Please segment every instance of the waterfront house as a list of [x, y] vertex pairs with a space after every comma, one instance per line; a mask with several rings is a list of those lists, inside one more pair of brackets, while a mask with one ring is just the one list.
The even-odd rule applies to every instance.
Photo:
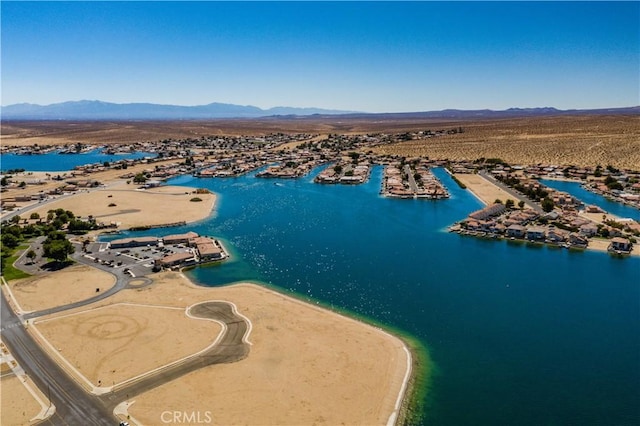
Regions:
[[546, 236], [546, 232], [544, 228], [540, 227], [531, 227], [526, 229], [526, 239], [531, 240], [544, 240]]
[[611, 240], [608, 249], [609, 251], [624, 252], [629, 253], [632, 248], [632, 243], [628, 239], [620, 237], [616, 237]]
[[599, 206], [593, 205], [588, 205], [585, 209], [587, 213], [604, 213], [604, 212]]
[[474, 212], [469, 215], [470, 218], [478, 220], [484, 220], [502, 214], [506, 209], [505, 205], [501, 203], [495, 203], [482, 209]]
[[508, 226], [506, 230], [506, 235], [509, 237], [520, 238], [524, 237], [526, 230], [524, 226], [517, 224], [513, 224], [509, 226]]
[[569, 235], [569, 232], [567, 231], [562, 230], [558, 229], [550, 229], [548, 233], [547, 234], [547, 238], [550, 242], [559, 243], [564, 242], [568, 239]]
[[573, 246], [582, 247], [586, 247], [588, 243], [588, 239], [584, 236], [577, 233], [571, 233], [569, 236], [569, 243]]
[[506, 226], [500, 223], [498, 223], [492, 222], [492, 226], [490, 230], [492, 232], [498, 234], [504, 234], [506, 230]]

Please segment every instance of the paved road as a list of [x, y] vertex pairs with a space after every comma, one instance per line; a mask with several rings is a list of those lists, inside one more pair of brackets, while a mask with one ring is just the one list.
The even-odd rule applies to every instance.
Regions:
[[[126, 385], [115, 388], [112, 392], [99, 396], [95, 396], [88, 393], [64, 372], [34, 340], [24, 327], [21, 321], [6, 301], [4, 293], [0, 292], [1, 301], [0, 310], [2, 326], [0, 332], [3, 341], [20, 365], [44, 394], [48, 396], [56, 408], [55, 414], [43, 422], [43, 424], [62, 425], [114, 425], [117, 421], [112, 410], [121, 402], [188, 373], [210, 365], [235, 362], [245, 358], [249, 352], [249, 347], [244, 338], [248, 330], [248, 323], [233, 311], [232, 305], [224, 302], [205, 302], [194, 306], [189, 310], [192, 316], [218, 320], [224, 323], [223, 335], [217, 344], [200, 355], [190, 358]], [[109, 297], [105, 294], [74, 304], [61, 307], [67, 309], [85, 304], [90, 300]], [[63, 309], [55, 308], [26, 315], [30, 318]]]
[[112, 410], [120, 403], [134, 396], [142, 393], [189, 373], [210, 365], [236, 362], [245, 358], [249, 352], [249, 345], [243, 341], [248, 329], [248, 325], [246, 321], [235, 313], [231, 304], [224, 302], [206, 302], [193, 306], [189, 311], [192, 316], [196, 317], [219, 320], [225, 324], [224, 334], [216, 345], [198, 356], [184, 360], [155, 374], [145, 377], [130, 384], [118, 387], [112, 392], [100, 396], [101, 401]]
[[[40, 202], [35, 203], [10, 212], [7, 212], [2, 215], [0, 220], [4, 221], [8, 220], [17, 215], [21, 215], [29, 212], [29, 211], [38, 209], [48, 204], [85, 192], [90, 192], [103, 189], [106, 189], [112, 186], [119, 184], [119, 181], [101, 185], [97, 187], [93, 188], [89, 188], [76, 192], [59, 195], [54, 198], [48, 198]], [[20, 216], [24, 218], [27, 216]]]
[[63, 371], [33, 339], [9, 305], [2, 291], [0, 305], [2, 327], [0, 331], [3, 341], [20, 365], [43, 393], [49, 397], [56, 409], [54, 415], [43, 422], [44, 424], [67, 425], [108, 425], [113, 426], [117, 422], [110, 409], [91, 396]]
[[497, 186], [513, 196], [515, 200], [523, 201], [535, 211], [540, 214], [543, 214], [544, 212], [540, 205], [534, 202], [518, 192], [502, 183], [485, 170], [480, 170], [478, 174], [493, 184]]
[[[22, 215], [29, 212], [29, 211], [38, 209], [46, 205], [69, 197], [77, 194], [73, 193], [68, 194], [60, 195], [53, 198], [44, 200], [40, 202], [35, 203], [10, 212], [5, 213], [1, 218], [2, 221], [8, 220], [17, 215]], [[26, 218], [28, 216], [21, 216], [22, 218]]]
[[109, 289], [90, 298], [69, 304], [55, 307], [33, 312], [27, 313], [23, 315], [24, 320], [31, 319], [87, 305], [102, 300], [115, 294], [126, 287], [131, 277], [125, 274], [120, 270], [113, 271], [103, 267], [96, 266], [96, 264], [83, 257], [83, 254], [76, 244], [76, 253], [74, 253], [73, 257], [77, 262], [81, 263], [104, 270], [110, 273], [116, 277], [116, 284]]
[[405, 163], [404, 168], [404, 172], [406, 173], [409, 186], [414, 195], [418, 193], [418, 188], [417, 184], [413, 175], [413, 173], [409, 165]]

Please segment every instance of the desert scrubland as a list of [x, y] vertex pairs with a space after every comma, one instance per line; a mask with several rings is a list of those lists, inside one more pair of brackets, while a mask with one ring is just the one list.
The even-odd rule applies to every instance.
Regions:
[[555, 116], [497, 119], [426, 119], [388, 116], [358, 117], [336, 117], [274, 118], [199, 121], [195, 120], [175, 121], [38, 121], [14, 121], [2, 123], [1, 138], [2, 145], [61, 145], [79, 142], [89, 144], [112, 144], [134, 142], [151, 142], [171, 138], [196, 138], [212, 135], [259, 135], [276, 132], [293, 133], [302, 132], [327, 133], [394, 133], [432, 129], [464, 128], [464, 133], [417, 141], [410, 141], [379, 148], [379, 152], [409, 156], [425, 156], [458, 160], [473, 160], [477, 158], [500, 158], [511, 163], [536, 163], [585, 165], [608, 164], [625, 168], [640, 168], [640, 117], [633, 115], [563, 115]]
[[500, 158], [511, 164], [543, 164], [589, 166], [610, 164], [616, 167], [634, 169], [640, 168], [640, 117], [628, 116], [583, 116], [579, 117], [556, 117], [532, 118], [459, 123], [465, 132], [424, 140], [408, 141], [376, 149], [381, 153], [408, 156], [427, 156], [434, 159], [473, 160], [480, 158]]

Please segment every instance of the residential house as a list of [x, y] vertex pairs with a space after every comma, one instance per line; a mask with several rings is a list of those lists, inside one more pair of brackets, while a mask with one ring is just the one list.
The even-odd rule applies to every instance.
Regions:
[[478, 220], [484, 220], [502, 214], [506, 209], [505, 205], [501, 203], [495, 203], [482, 209], [474, 212], [469, 215], [470, 218]]
[[509, 237], [518, 238], [522, 238], [524, 237], [526, 232], [526, 228], [524, 226], [517, 224], [513, 224], [509, 226], [508, 226], [506, 230], [506, 235]]
[[588, 243], [588, 239], [583, 235], [576, 233], [570, 233], [569, 236], [569, 243], [574, 246], [582, 247], [586, 247]]
[[544, 240], [546, 236], [546, 232], [544, 228], [538, 227], [531, 227], [526, 229], [526, 239], [531, 240]]
[[612, 251], [629, 253], [632, 248], [632, 244], [629, 239], [618, 237], [616, 237], [611, 240], [610, 246], [609, 244], [608, 250]]
[[548, 241], [555, 243], [559, 243], [567, 241], [569, 237], [569, 232], [564, 230], [556, 229], [555, 228], [549, 230], [546, 237]]
[[598, 231], [598, 226], [592, 223], [586, 223], [588, 224], [580, 225], [579, 230], [580, 234], [584, 236], [589, 237], [596, 235]]

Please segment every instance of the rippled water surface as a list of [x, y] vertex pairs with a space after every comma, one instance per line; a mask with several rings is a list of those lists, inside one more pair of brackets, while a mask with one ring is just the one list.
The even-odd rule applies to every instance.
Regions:
[[172, 180], [172, 184], [206, 187], [221, 195], [215, 213], [210, 219], [179, 229], [155, 230], [150, 234], [175, 233], [188, 229], [222, 238], [234, 254], [233, 260], [217, 266], [197, 268], [188, 274], [203, 285], [218, 285], [234, 281], [257, 280], [360, 314], [413, 334], [427, 346], [436, 368], [430, 386], [426, 424], [440, 425], [640, 425], [640, 258], [619, 259], [604, 253], [578, 252], [500, 241], [483, 240], [446, 233], [445, 227], [482, 206], [473, 196], [458, 187], [443, 170], [435, 170], [453, 195], [446, 201], [394, 200], [380, 197], [381, 168], [376, 168], [369, 183], [359, 186], [324, 186], [311, 183], [311, 177], [298, 180], [263, 180], [248, 176], [235, 179], [197, 179], [187, 176]]

